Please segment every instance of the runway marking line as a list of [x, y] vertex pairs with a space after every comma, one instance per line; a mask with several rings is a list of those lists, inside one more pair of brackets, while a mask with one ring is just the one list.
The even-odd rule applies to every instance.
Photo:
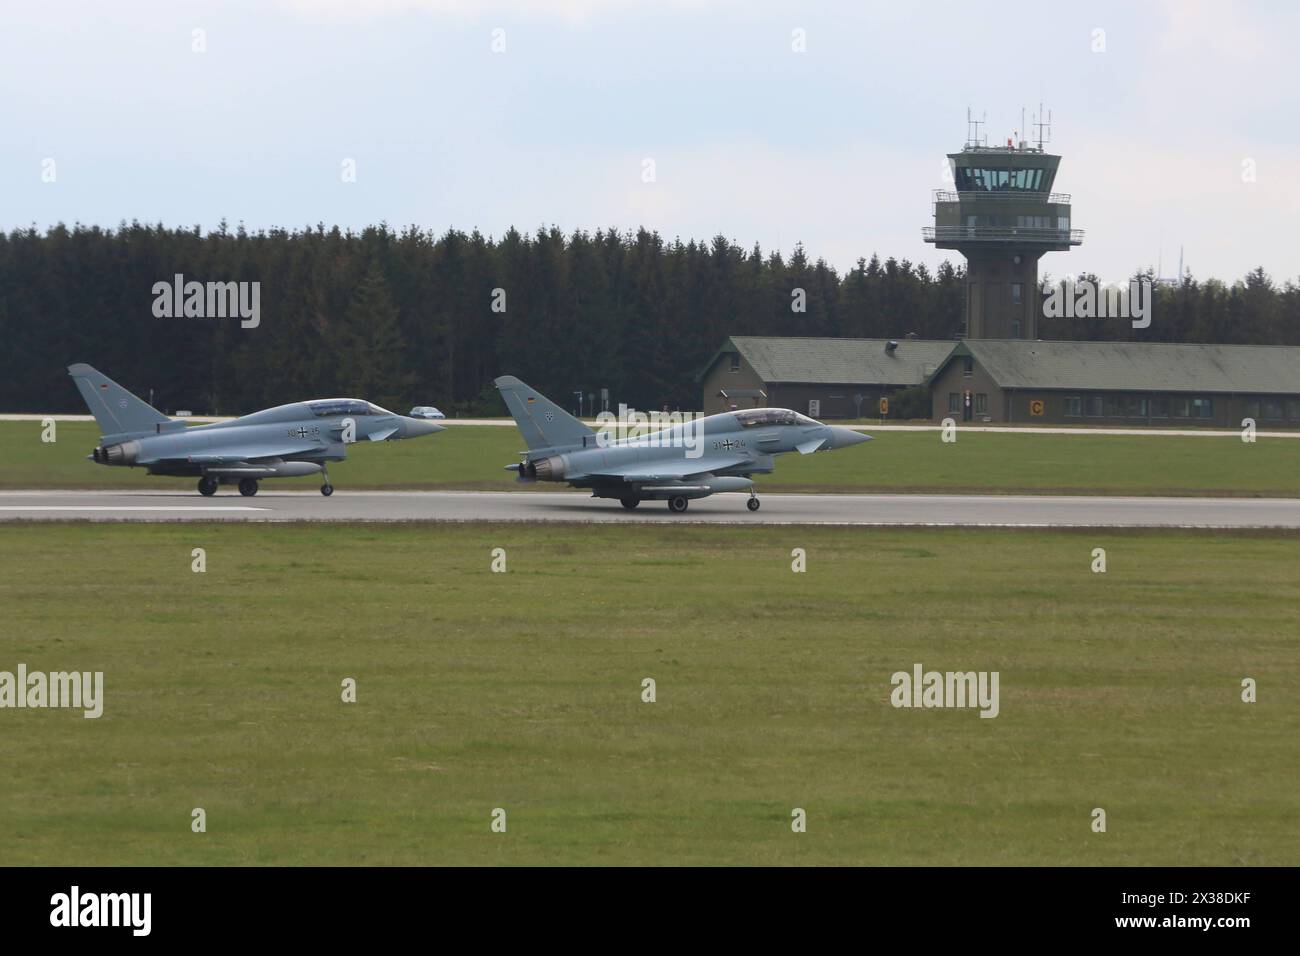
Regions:
[[184, 506], [0, 506], [0, 511], [27, 512], [47, 512], [51, 511], [64, 512], [74, 511], [115, 512], [183, 512], [206, 513], [265, 511], [269, 509], [244, 506], [226, 506], [211, 508]]

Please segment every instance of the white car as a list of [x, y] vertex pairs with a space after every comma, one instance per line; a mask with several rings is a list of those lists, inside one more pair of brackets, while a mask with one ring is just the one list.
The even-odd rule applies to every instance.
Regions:
[[415, 406], [409, 413], [409, 417], [420, 419], [444, 419], [446, 416], [438, 408], [431, 406]]

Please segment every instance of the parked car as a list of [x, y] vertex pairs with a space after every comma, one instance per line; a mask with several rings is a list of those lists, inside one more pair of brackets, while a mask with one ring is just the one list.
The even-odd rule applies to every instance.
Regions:
[[446, 416], [438, 408], [431, 406], [416, 406], [409, 412], [409, 417], [420, 419], [444, 419]]

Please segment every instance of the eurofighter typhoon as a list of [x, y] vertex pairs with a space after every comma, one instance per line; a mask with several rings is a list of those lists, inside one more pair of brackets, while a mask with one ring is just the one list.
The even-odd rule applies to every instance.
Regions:
[[649, 434], [618, 439], [590, 428], [514, 376], [504, 376], [494, 380], [528, 447], [521, 462], [505, 467], [517, 473], [517, 482], [564, 481], [573, 487], [591, 489], [593, 497], [618, 499], [626, 509], [634, 509], [644, 500], [665, 500], [673, 513], [685, 513], [691, 500], [722, 492], [749, 492], [748, 509], [755, 512], [760, 506], [751, 475], [773, 472], [775, 455], [795, 451], [804, 454], [849, 447], [871, 439], [849, 428], [825, 425], [790, 409], [758, 408], [718, 414], [673, 425]]
[[151, 475], [198, 476], [198, 492], [211, 497], [221, 484], [237, 484], [242, 496], [256, 495], [260, 478], [322, 475], [321, 495], [333, 494], [325, 464], [346, 459], [346, 444], [360, 440], [379, 441], [411, 438], [444, 430], [442, 425], [403, 416], [359, 399], [330, 399], [299, 402], [262, 410], [230, 421], [190, 427], [182, 420], [171, 419], [87, 364], [73, 364], [68, 370], [102, 433], [100, 443], [88, 458], [103, 465], [142, 467]]

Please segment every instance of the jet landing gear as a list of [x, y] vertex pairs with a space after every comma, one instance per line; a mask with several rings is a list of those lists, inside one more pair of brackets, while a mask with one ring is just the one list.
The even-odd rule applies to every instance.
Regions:
[[241, 495], [247, 497], [251, 497], [257, 494], [258, 488], [258, 480], [251, 478], [242, 478], [238, 484], [238, 488]]
[[629, 495], [621, 498], [620, 501], [624, 508], [630, 510], [635, 509], [640, 503], [640, 499], [635, 496]]
[[327, 471], [323, 463], [321, 469], [324, 483], [321, 487], [320, 492], [322, 495], [327, 497], [333, 494], [334, 488], [332, 484], [330, 483]]
[[674, 513], [683, 513], [688, 509], [689, 503], [689, 499], [683, 495], [676, 495], [668, 498], [668, 506], [670, 511]]
[[210, 476], [204, 476], [199, 481], [197, 487], [200, 494], [204, 496], [213, 496], [218, 489], [218, 480]]
[[747, 508], [752, 512], [759, 510], [760, 506], [760, 502], [752, 488], [750, 490], [750, 497], [747, 503]]

